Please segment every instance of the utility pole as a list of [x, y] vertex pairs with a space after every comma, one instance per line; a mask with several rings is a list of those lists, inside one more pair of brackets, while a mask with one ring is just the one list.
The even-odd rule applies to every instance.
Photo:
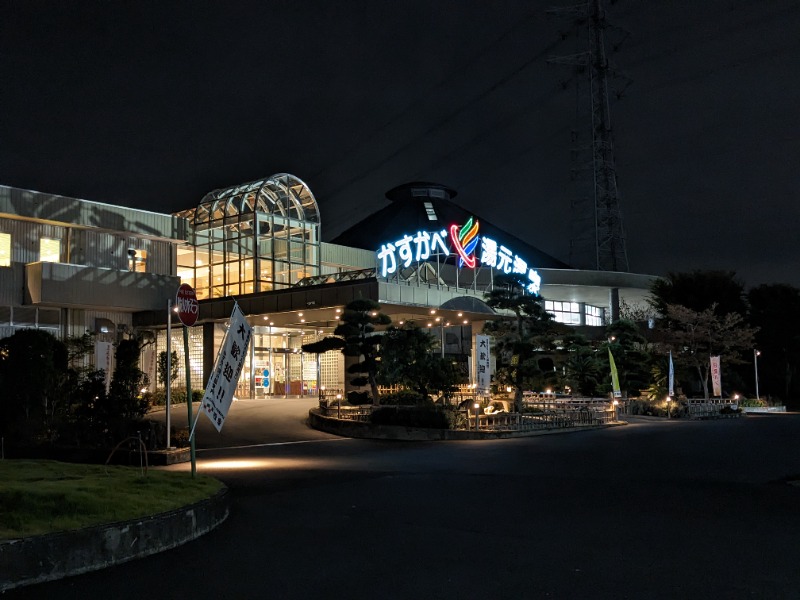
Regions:
[[[588, 266], [605, 271], [629, 271], [629, 266], [617, 187], [609, 94], [609, 75], [611, 70], [606, 56], [604, 31], [610, 27], [606, 20], [603, 0], [588, 0], [580, 4], [547, 11], [551, 14], [570, 17], [575, 27], [579, 43], [585, 43], [585, 49], [575, 54], [550, 58], [548, 62], [575, 66], [577, 75], [588, 80], [588, 89], [591, 132], [587, 143], [581, 144], [580, 130], [573, 131], [573, 177], [577, 178], [581, 172], [590, 171], [592, 175], [592, 192], [572, 203], [574, 228], [571, 234], [570, 262], [578, 258], [576, 254], [581, 243], [592, 246], [584, 255]], [[578, 95], [578, 111], [581, 112], [580, 78], [576, 78], [576, 88]], [[591, 156], [588, 160], [581, 160], [587, 153]]]

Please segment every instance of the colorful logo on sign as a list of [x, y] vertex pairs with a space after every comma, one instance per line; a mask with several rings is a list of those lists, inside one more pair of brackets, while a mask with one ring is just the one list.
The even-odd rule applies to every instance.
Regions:
[[[447, 229], [436, 231], [418, 231], [413, 235], [406, 234], [394, 241], [382, 244], [376, 254], [380, 276], [387, 277], [397, 272], [400, 268], [407, 269], [415, 262], [427, 261], [436, 255], [437, 265], [440, 257], [446, 260], [452, 254], [456, 254], [459, 268], [466, 266], [472, 270], [480, 266], [488, 267], [504, 274], [518, 274], [525, 282], [526, 289], [530, 294], [538, 295], [541, 287], [541, 277], [535, 269], [529, 267], [526, 261], [512, 250], [494, 239], [485, 235], [479, 235], [479, 221], [471, 216], [464, 225], [453, 224]], [[448, 237], [452, 249], [448, 248]]]
[[478, 241], [479, 222], [471, 217], [460, 229], [458, 225], [451, 225], [450, 230], [450, 236], [453, 247], [459, 256], [459, 268], [465, 265], [470, 268], [475, 268], [476, 262], [475, 251]]

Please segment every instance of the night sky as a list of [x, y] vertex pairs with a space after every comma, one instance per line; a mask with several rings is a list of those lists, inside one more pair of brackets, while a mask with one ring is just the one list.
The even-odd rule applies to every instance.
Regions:
[[[572, 21], [547, 15], [545, 9], [571, 2], [428, 0], [329, 2], [291, 0], [250, 2], [84, 1], [7, 0], [0, 5], [0, 184], [165, 212], [194, 207], [207, 191], [288, 171], [304, 180], [319, 201], [325, 241], [386, 204], [385, 191], [415, 179], [442, 183], [458, 190], [457, 202], [556, 257], [569, 262], [571, 203], [588, 192], [570, 177], [572, 146], [589, 141], [589, 124], [576, 110], [587, 81], [572, 68], [548, 63], [548, 57], [578, 52]], [[749, 285], [782, 282], [800, 286], [800, 56], [800, 3], [796, 0], [618, 0], [608, 6], [607, 48], [618, 75], [610, 84], [625, 93], [612, 104], [618, 183], [631, 271], [654, 274], [702, 268], [732, 269]]]

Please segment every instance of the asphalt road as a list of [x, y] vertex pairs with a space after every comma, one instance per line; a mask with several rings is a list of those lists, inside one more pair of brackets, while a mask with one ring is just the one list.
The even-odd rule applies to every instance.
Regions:
[[785, 481], [800, 478], [800, 415], [749, 416], [743, 419], [695, 422], [636, 419], [626, 426], [585, 432], [491, 441], [409, 443], [342, 439], [307, 429], [303, 422], [310, 400], [272, 400], [235, 403], [225, 426], [227, 449], [206, 425], [199, 432], [198, 470], [219, 477], [232, 489], [232, 514], [222, 526], [194, 542], [168, 552], [95, 573], [8, 592], [7, 598], [196, 598], [200, 599], [411, 598], [800, 598], [800, 488]]

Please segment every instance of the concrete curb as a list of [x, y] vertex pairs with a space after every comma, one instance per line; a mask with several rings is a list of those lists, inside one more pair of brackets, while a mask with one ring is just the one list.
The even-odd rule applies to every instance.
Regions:
[[229, 516], [229, 491], [225, 488], [210, 498], [176, 510], [131, 521], [88, 527], [83, 529], [12, 540], [0, 540], [0, 594], [12, 588], [49, 581], [97, 570], [167, 550], [188, 542], [214, 529]]
[[576, 432], [623, 425], [628, 425], [624, 422], [617, 422], [606, 425], [588, 425], [547, 429], [531, 431], [473, 431], [417, 428], [398, 426], [374, 425], [367, 423], [355, 421], [346, 421], [321, 415], [318, 410], [311, 408], [309, 412], [308, 424], [313, 428], [328, 433], [345, 437], [369, 439], [420, 441], [469, 440], [501, 439]]

